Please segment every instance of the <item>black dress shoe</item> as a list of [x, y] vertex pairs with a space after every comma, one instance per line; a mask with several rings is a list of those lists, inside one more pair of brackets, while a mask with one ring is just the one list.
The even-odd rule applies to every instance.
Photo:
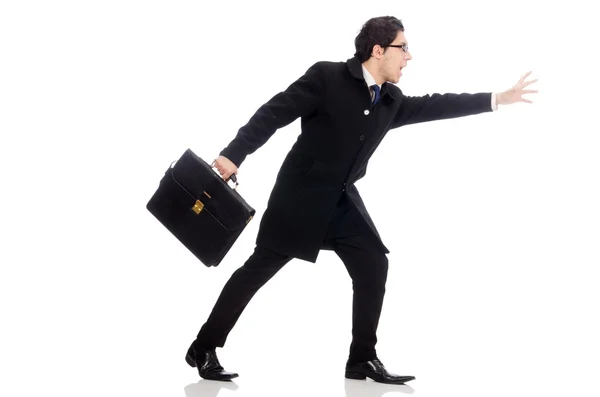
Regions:
[[215, 350], [204, 351], [202, 354], [196, 354], [190, 346], [185, 358], [187, 363], [193, 367], [197, 367], [200, 376], [205, 379], [223, 381], [228, 381], [234, 378], [238, 377], [238, 373], [226, 372], [220, 364], [216, 354]]
[[346, 367], [345, 377], [351, 379], [357, 379], [362, 380], [368, 377], [376, 382], [390, 384], [403, 384], [416, 378], [413, 376], [401, 376], [389, 373], [379, 359], [374, 359], [369, 361], [352, 364], [347, 364]]

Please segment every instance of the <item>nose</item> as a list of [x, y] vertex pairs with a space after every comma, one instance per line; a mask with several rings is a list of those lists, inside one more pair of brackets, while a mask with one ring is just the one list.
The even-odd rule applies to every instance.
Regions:
[[405, 54], [405, 59], [407, 60], [411, 60], [412, 58], [412, 53], [411, 55], [410, 51], [407, 51]]

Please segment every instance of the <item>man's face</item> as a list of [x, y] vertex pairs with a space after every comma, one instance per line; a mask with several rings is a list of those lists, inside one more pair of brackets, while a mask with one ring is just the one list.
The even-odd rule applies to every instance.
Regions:
[[[397, 84], [402, 74], [402, 70], [407, 64], [408, 60], [412, 59], [412, 56], [408, 50], [404, 51], [402, 48], [389, 46], [384, 49], [385, 51], [381, 60], [381, 76], [387, 81]], [[407, 49], [408, 43], [403, 32], [398, 32], [397, 36], [391, 44], [399, 46], [405, 45]]]

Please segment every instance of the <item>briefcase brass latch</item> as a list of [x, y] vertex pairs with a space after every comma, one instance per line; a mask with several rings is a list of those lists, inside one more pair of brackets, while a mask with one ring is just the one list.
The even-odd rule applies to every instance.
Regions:
[[198, 214], [203, 210], [204, 206], [204, 205], [200, 200], [196, 200], [196, 202], [192, 208], [193, 211], [197, 214]]

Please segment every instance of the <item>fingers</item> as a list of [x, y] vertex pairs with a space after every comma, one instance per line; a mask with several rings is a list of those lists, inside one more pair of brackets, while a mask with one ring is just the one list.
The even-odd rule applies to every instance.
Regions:
[[533, 93], [538, 93], [538, 90], [522, 90], [523, 95], [524, 94]]
[[211, 167], [216, 169], [223, 179], [225, 179], [225, 175], [224, 175], [226, 172], [225, 168], [216, 160], [215, 160], [211, 163]]
[[221, 177], [225, 181], [229, 180], [232, 175], [235, 174], [237, 175], [237, 172], [224, 172]]
[[224, 170], [223, 168], [217, 160], [215, 160], [211, 163], [211, 167], [214, 168], [216, 168], [220, 175], [221, 173], [221, 176]]
[[523, 84], [523, 83], [528, 76], [533, 72], [531, 71], [528, 72], [520, 78], [519, 83], [519, 84]]
[[522, 85], [523, 87], [527, 87], [529, 85], [534, 83], [538, 81], [538, 79], [536, 79], [526, 82], [525, 81]]
[[220, 175], [223, 180], [227, 181], [233, 174], [237, 174], [238, 170], [237, 167], [228, 161], [224, 160], [222, 161], [216, 158], [210, 166], [216, 168]]
[[232, 176], [230, 175], [236, 174], [237, 176], [237, 170], [233, 171], [229, 170], [224, 169], [226, 168], [220, 168], [222, 169], [218, 169], [222, 179], [226, 181]]

